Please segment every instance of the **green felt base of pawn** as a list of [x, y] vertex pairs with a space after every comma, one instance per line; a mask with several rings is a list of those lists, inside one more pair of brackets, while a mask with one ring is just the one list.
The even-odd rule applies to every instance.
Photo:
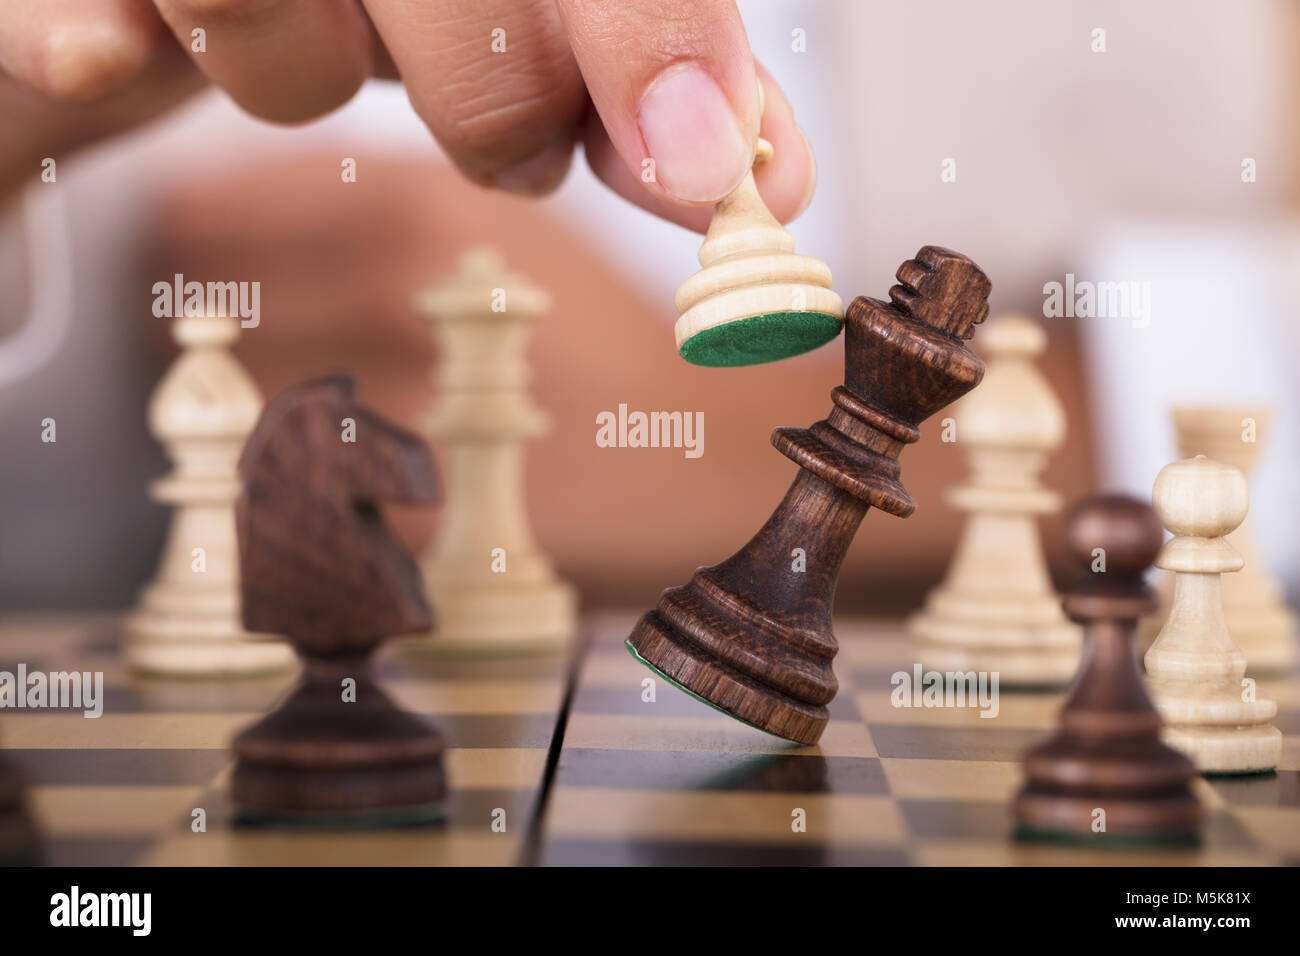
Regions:
[[705, 329], [683, 342], [679, 349], [681, 357], [692, 364], [709, 367], [737, 367], [768, 363], [808, 352], [834, 339], [841, 330], [842, 320], [836, 316], [818, 312], [798, 311], [769, 313], [744, 318]]
[[1164, 833], [1099, 833], [1047, 828], [1018, 824], [1013, 831], [1014, 838], [1023, 842], [1054, 844], [1064, 846], [1103, 848], [1121, 851], [1149, 848], [1180, 848], [1197, 846], [1200, 842], [1199, 834], [1193, 831], [1175, 831]]

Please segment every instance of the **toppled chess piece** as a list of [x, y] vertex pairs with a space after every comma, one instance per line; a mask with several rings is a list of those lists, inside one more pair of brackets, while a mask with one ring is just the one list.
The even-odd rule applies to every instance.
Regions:
[[1160, 741], [1160, 717], [1144, 690], [1132, 649], [1136, 622], [1154, 606], [1154, 596], [1141, 577], [1160, 549], [1161, 529], [1153, 510], [1141, 501], [1121, 495], [1098, 495], [1081, 502], [1068, 521], [1069, 547], [1076, 559], [1092, 571], [1065, 596], [1064, 607], [1071, 618], [1085, 625], [1085, 647], [1081, 667], [1061, 713], [1058, 733], [1028, 751], [1024, 758], [1026, 782], [1013, 803], [1019, 837], [1052, 840], [1092, 840], [1103, 845], [1123, 846], [1134, 840], [1183, 842], [1195, 839], [1204, 815], [1190, 787], [1196, 769], [1188, 758]]
[[1163, 739], [1192, 758], [1200, 772], [1222, 774], [1269, 772], [1276, 767], [1281, 751], [1281, 733], [1269, 723], [1277, 713], [1276, 701], [1257, 697], [1253, 681], [1244, 680], [1246, 660], [1225, 622], [1220, 575], [1242, 569], [1242, 558], [1225, 537], [1242, 523], [1248, 511], [1248, 489], [1241, 470], [1200, 455], [1165, 466], [1157, 477], [1151, 496], [1164, 526], [1176, 536], [1163, 546], [1155, 565], [1176, 574], [1170, 614], [1145, 657], [1149, 691], [1166, 724]]
[[[700, 270], [680, 285], [675, 300], [680, 316], [674, 328], [678, 352], [686, 361], [703, 366], [743, 366], [775, 361], [815, 349], [839, 335], [843, 320], [843, 301], [831, 288], [831, 272], [823, 261], [794, 253], [794, 240], [762, 202], [751, 170], [733, 192], [719, 201], [699, 253]], [[773, 151], [769, 142], [758, 139], [754, 166], [769, 160]]]
[[432, 503], [437, 496], [433, 464], [425, 443], [357, 404], [351, 379], [336, 376], [291, 388], [267, 406], [239, 461], [243, 488], [236, 510], [242, 569], [243, 618], [249, 629], [286, 635], [303, 660], [303, 681], [279, 708], [235, 738], [231, 791], [242, 821], [297, 825], [367, 826], [428, 821], [439, 817], [444, 794], [443, 737], [424, 720], [397, 708], [368, 676], [370, 654], [385, 637], [426, 631], [433, 622], [416, 566], [380, 516], [377, 505], [386, 502]]
[[437, 336], [441, 358], [440, 397], [425, 426], [436, 442], [447, 488], [440, 535], [421, 569], [439, 619], [431, 639], [411, 643], [422, 651], [448, 655], [490, 655], [563, 651], [576, 635], [576, 592], [556, 576], [550, 559], [537, 547], [530, 530], [524, 492], [524, 440], [545, 434], [550, 420], [528, 397], [525, 349], [532, 322], [549, 307], [550, 296], [521, 275], [509, 272], [498, 254], [480, 247], [465, 254], [455, 272], [420, 297], [419, 306]]
[[1003, 686], [1054, 686], [1066, 684], [1078, 668], [1081, 631], [1066, 619], [1050, 579], [1037, 524], [1039, 516], [1059, 509], [1059, 495], [1041, 486], [1038, 477], [1048, 455], [1064, 442], [1065, 418], [1062, 406], [1033, 360], [1045, 350], [1046, 337], [1040, 325], [1022, 316], [1005, 316], [990, 322], [980, 337], [989, 366], [981, 386], [956, 404], [952, 412], [958, 445], [970, 462], [971, 478], [950, 492], [950, 502], [968, 514], [960, 541], [942, 585], [928, 595], [924, 610], [907, 622], [923, 666], [937, 670], [998, 672]]
[[238, 588], [239, 574], [233, 506], [240, 489], [236, 468], [239, 453], [261, 410], [262, 400], [253, 381], [228, 350], [240, 332], [236, 318], [202, 314], [176, 318], [171, 329], [182, 350], [163, 378], [150, 401], [149, 420], [152, 433], [165, 445], [175, 468], [152, 485], [153, 498], [175, 507], [157, 573], [124, 623], [126, 660], [133, 670], [159, 675], [217, 677], [252, 675], [287, 670], [294, 664], [291, 649], [269, 635], [252, 635], [241, 625]]
[[723, 564], [698, 570], [686, 586], [665, 590], [656, 608], [641, 618], [626, 643], [633, 654], [672, 682], [728, 714], [775, 735], [810, 745], [819, 739], [828, 721], [827, 705], [838, 689], [831, 665], [838, 646], [830, 623], [835, 583], [846, 550], [869, 506], [906, 517], [916, 506], [899, 480], [898, 457], [905, 445], [919, 439], [918, 424], [979, 383], [985, 366], [963, 342], [988, 313], [989, 280], [973, 262], [957, 253], [928, 245], [900, 267], [888, 302], [859, 297], [850, 306], [846, 323], [845, 385], [833, 389], [831, 414], [807, 429], [777, 428], [772, 443], [801, 469], [777, 510], [749, 543]]

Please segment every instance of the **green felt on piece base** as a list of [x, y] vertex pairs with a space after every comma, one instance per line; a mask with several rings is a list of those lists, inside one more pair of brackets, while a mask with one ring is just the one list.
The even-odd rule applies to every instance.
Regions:
[[793, 743], [724, 709], [679, 683], [662, 671], [638, 652], [629, 639], [625, 639], [625, 647], [635, 659], [673, 686], [714, 710], [744, 724], [787, 743]]
[[767, 363], [801, 354], [819, 347], [838, 336], [843, 321], [836, 316], [818, 312], [803, 311], [799, 312], [777, 312], [747, 317], [705, 329], [683, 342], [679, 349], [681, 357], [692, 364], [709, 367], [736, 367]]
[[1075, 831], [1033, 827], [1021, 824], [1015, 827], [1014, 836], [1018, 841], [1055, 844], [1066, 846], [1102, 847], [1119, 851], [1148, 848], [1185, 847], [1197, 846], [1200, 842], [1199, 834], [1192, 832], [1174, 832], [1162, 834], [1110, 833], [1083, 833]]

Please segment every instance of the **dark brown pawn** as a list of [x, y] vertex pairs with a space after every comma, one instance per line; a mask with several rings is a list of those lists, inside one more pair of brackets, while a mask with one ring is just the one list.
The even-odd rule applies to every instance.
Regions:
[[[687, 585], [665, 591], [656, 608], [640, 620], [626, 643], [633, 654], [671, 681], [728, 714], [775, 735], [806, 744], [816, 743], [829, 720], [826, 706], [838, 690], [831, 664], [838, 647], [830, 622], [836, 580], [845, 553], [870, 505], [905, 518], [916, 506], [899, 480], [901, 449], [919, 438], [918, 424], [975, 386], [983, 376], [983, 362], [963, 343], [988, 313], [989, 280], [973, 262], [958, 253], [927, 245], [899, 268], [889, 302], [859, 297], [848, 307], [845, 325], [845, 382], [832, 391], [833, 408], [827, 418], [806, 429], [777, 428], [771, 442], [802, 469], [769, 521], [743, 549], [722, 564], [698, 570]], [[795, 548], [806, 554], [806, 572], [793, 570]]]
[[[1093, 568], [1095, 548], [1104, 551], [1105, 570], [1092, 572], [1069, 591], [1062, 604], [1068, 616], [1085, 627], [1083, 659], [1060, 718], [1060, 729], [1054, 737], [1028, 751], [1024, 759], [1027, 781], [1013, 804], [1019, 835], [1026, 838], [1077, 839], [1121, 844], [1127, 840], [1194, 840], [1204, 815], [1189, 786], [1196, 772], [1190, 759], [1159, 741], [1160, 716], [1146, 694], [1137, 666], [1133, 641], [1137, 619], [1156, 610], [1154, 594], [1141, 579], [1161, 547], [1162, 529], [1154, 510], [1130, 496], [1098, 495], [1083, 501], [1068, 519], [1069, 549], [1083, 565]], [[1105, 810], [1105, 832], [1093, 832], [1096, 809]]]
[[[232, 795], [243, 821], [315, 825], [373, 825], [435, 820], [446, 788], [441, 759], [445, 742], [430, 724], [397, 708], [368, 677], [370, 654], [385, 637], [427, 631], [433, 623], [416, 566], [378, 514], [381, 502], [431, 503], [437, 497], [433, 463], [423, 440], [384, 421], [355, 402], [353, 381], [341, 376], [308, 383], [286, 391], [267, 406], [246, 446], [239, 466], [244, 491], [235, 508], [240, 552], [243, 624], [251, 631], [284, 634], [303, 658], [302, 683], [277, 710], [236, 737]], [[343, 700], [345, 679], [355, 680], [355, 702]], [[343, 441], [346, 419], [354, 421], [355, 442]]]

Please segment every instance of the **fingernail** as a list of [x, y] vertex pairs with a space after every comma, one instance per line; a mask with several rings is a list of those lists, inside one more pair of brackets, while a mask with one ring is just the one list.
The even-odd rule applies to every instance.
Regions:
[[804, 193], [794, 212], [787, 221], [791, 222], [798, 218], [809, 206], [814, 194], [818, 177], [818, 170], [815, 156], [810, 143], [801, 128], [796, 127], [807, 153], [809, 165], [809, 174]]
[[736, 188], [747, 173], [752, 160], [752, 144], [747, 141], [731, 104], [712, 76], [696, 63], [673, 65], [660, 73], [649, 85], [640, 102], [638, 125], [649, 155], [654, 163], [655, 178], [667, 193], [680, 200], [694, 202], [716, 202]]
[[538, 196], [550, 193], [563, 181], [571, 164], [573, 148], [571, 143], [563, 142], [549, 147], [531, 158], [506, 169], [497, 171], [487, 176], [491, 185], [514, 194], [530, 196]]

